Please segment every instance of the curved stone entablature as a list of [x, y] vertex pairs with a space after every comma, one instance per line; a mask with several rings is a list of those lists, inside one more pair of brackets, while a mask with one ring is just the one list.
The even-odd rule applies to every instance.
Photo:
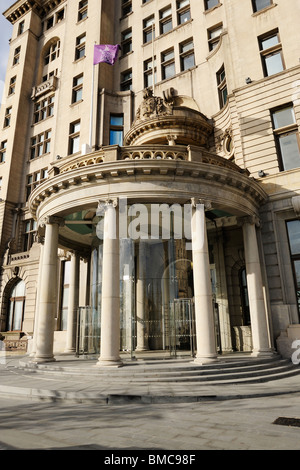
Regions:
[[[178, 203], [185, 204], [194, 197], [209, 201], [215, 210], [220, 210], [237, 217], [245, 215], [257, 216], [261, 205], [266, 201], [267, 196], [260, 184], [233, 163], [204, 151], [200, 148], [177, 146], [151, 146], [147, 148], [109, 147], [93, 154], [80, 157], [72, 168], [72, 158], [68, 162], [60, 161], [50, 170], [48, 179], [35, 188], [29, 197], [28, 206], [33, 217], [39, 221], [46, 216], [57, 215], [63, 217], [74, 212], [96, 207], [101, 198], [113, 197], [126, 198], [130, 203], [139, 202]], [[155, 157], [159, 149], [163, 157], [158, 162]], [[151, 148], [153, 154], [149, 157]]]
[[213, 131], [213, 126], [205, 116], [198, 110], [190, 107], [184, 106], [184, 101], [181, 97], [175, 96], [174, 90], [164, 93], [164, 99], [153, 95], [151, 88], [144, 91], [144, 98], [136, 113], [136, 117], [129, 131], [124, 138], [124, 145], [138, 145], [150, 143], [163, 143], [193, 145], [204, 147], [208, 147], [208, 140]]

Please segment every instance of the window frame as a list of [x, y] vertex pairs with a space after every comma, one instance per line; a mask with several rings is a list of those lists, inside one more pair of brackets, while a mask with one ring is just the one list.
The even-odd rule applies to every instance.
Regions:
[[[79, 152], [80, 150], [80, 137], [81, 123], [80, 119], [70, 123], [69, 130], [69, 140], [68, 151], [68, 155], [73, 155]], [[75, 127], [79, 125], [79, 130]], [[77, 141], [78, 143], [78, 150], [77, 147]]]
[[[184, 72], [194, 67], [195, 65], [195, 58], [194, 43], [193, 38], [189, 38], [179, 44], [179, 50], [180, 68], [181, 72]], [[186, 65], [185, 67], [186, 61], [189, 57], [193, 57], [193, 65], [186, 67]], [[193, 46], [185, 50], [185, 46], [189, 45], [190, 44]]]
[[78, 11], [77, 22], [80, 22], [87, 18], [88, 14], [88, 0], [80, 0], [78, 4]]
[[[155, 39], [155, 18], [154, 14], [153, 14], [143, 20], [143, 44], [147, 44], [151, 42]], [[151, 24], [147, 24], [151, 21], [152, 20]], [[151, 37], [152, 38], [148, 39], [150, 35]]]
[[[153, 82], [155, 86], [156, 82], [157, 84], [157, 73], [156, 60], [156, 56], [153, 57], [155, 58], [152, 57], [144, 61], [143, 65], [144, 81], [144, 88], [154, 87], [153, 86]], [[154, 60], [154, 65], [153, 63]]]
[[[170, 3], [169, 5], [160, 10], [159, 11], [159, 29], [160, 35], [169, 33], [173, 28], [173, 27], [172, 7]], [[167, 28], [166, 30], [164, 29]]]
[[7, 146], [7, 140], [3, 140], [0, 145], [0, 163], [4, 163], [6, 158]]
[[120, 85], [120, 90], [123, 91], [128, 91], [132, 90], [132, 69], [128, 69], [128, 70], [121, 72]]
[[[72, 92], [72, 96], [71, 103], [74, 104], [81, 102], [83, 99], [83, 84], [84, 74], [82, 73], [73, 78]], [[79, 97], [78, 95], [79, 93]]]
[[252, 4], [253, 12], [256, 13], [265, 9], [269, 7], [273, 4], [273, 0], [269, 0], [269, 4], [266, 6], [259, 8], [257, 6], [257, 1], [259, 0], [252, 0]]
[[52, 94], [48, 96], [47, 96], [35, 103], [34, 108], [33, 124], [36, 124], [44, 120], [53, 116], [54, 112], [54, 104], [55, 96], [56, 95]]
[[[296, 119], [294, 107], [292, 103], [288, 103], [281, 106], [270, 110], [274, 138], [277, 152], [279, 168], [280, 171], [287, 171], [293, 169], [300, 168], [300, 138], [299, 131]], [[299, 159], [299, 166], [287, 168], [289, 162], [285, 160], [280, 143], [281, 138], [292, 134], [296, 134], [296, 142], [298, 143]], [[293, 122], [283, 126], [277, 127], [275, 121], [274, 117], [276, 113], [281, 111], [285, 109], [291, 109], [293, 118], [294, 118]]]
[[[223, 32], [223, 23], [218, 23], [220, 24], [215, 25], [207, 30], [208, 40], [208, 47], [210, 52], [212, 52], [217, 46], [220, 41], [220, 37]], [[220, 32], [218, 35], [214, 36], [213, 33], [218, 32], [219, 30]]]
[[[162, 80], [166, 80], [171, 78], [176, 74], [175, 61], [175, 52], [173, 47], [166, 50], [161, 53], [161, 70]], [[168, 67], [173, 66], [174, 71], [171, 75], [167, 76], [166, 71]], [[165, 56], [167, 56], [172, 53], [173, 55], [169, 58]]]
[[[30, 155], [30, 160], [32, 160], [44, 155], [48, 153], [50, 153], [50, 148], [51, 138], [52, 129], [49, 129], [31, 138]], [[42, 153], [40, 153], [40, 149], [42, 149]]]
[[[278, 29], [275, 29], [264, 34], [258, 37], [258, 41], [261, 59], [263, 71], [265, 77], [269, 77], [281, 72], [285, 70], [285, 66], [282, 47], [281, 43]], [[279, 55], [281, 60], [282, 69], [272, 73], [269, 73], [267, 60], [271, 57], [276, 56], [274, 55]], [[268, 47], [264, 48], [263, 43], [268, 40], [275, 37], [277, 38], [277, 43]]]
[[[124, 114], [122, 113], [110, 113], [109, 122], [109, 145], [119, 145], [122, 146], [124, 137]], [[113, 118], [122, 118], [122, 124], [114, 124], [112, 121]], [[114, 136], [118, 135], [117, 139], [118, 143], [116, 144], [114, 138], [113, 142], [111, 136], [114, 135]], [[121, 139], [118, 137], [121, 136]]]
[[[187, 22], [191, 20], [191, 13], [190, 0], [177, 0], [176, 4], [176, 8], [177, 24], [178, 26]], [[186, 15], [187, 13], [189, 17], [186, 19], [184, 19], [184, 15]], [[185, 4], [182, 6], [180, 5]]]
[[[228, 101], [228, 90], [227, 86], [225, 69], [224, 64], [223, 64], [221, 68], [217, 71], [216, 76], [217, 80], [217, 84], [219, 100], [220, 107], [221, 109], [225, 106]], [[226, 96], [224, 99], [224, 92], [226, 92]]]
[[77, 61], [82, 59], [85, 57], [86, 43], [86, 33], [84, 33], [77, 37], [76, 36], [75, 55], [75, 59], [73, 60]]

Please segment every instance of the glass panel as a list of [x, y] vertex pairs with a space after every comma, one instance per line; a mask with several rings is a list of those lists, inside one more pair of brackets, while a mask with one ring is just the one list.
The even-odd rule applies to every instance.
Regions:
[[284, 170], [287, 170], [300, 167], [300, 154], [298, 137], [296, 133], [292, 133], [284, 136], [280, 136], [279, 140], [280, 146], [283, 165]]
[[258, 11], [270, 5], [271, 4], [271, 0], [255, 0], [255, 11]]
[[219, 4], [219, 0], [207, 0], [207, 9], [209, 9]]
[[280, 72], [284, 70], [281, 55], [281, 53], [279, 52], [272, 55], [265, 57], [265, 61], [267, 72], [267, 76], [271, 76], [272, 75]]
[[13, 325], [12, 330], [21, 330], [22, 323], [23, 307], [23, 300], [21, 301], [15, 301], [14, 317], [13, 321]]
[[295, 116], [293, 107], [286, 107], [273, 112], [272, 114], [275, 128], [279, 128], [295, 123]]
[[275, 35], [262, 40], [261, 41], [261, 49], [264, 50], [269, 48], [270, 47], [274, 46], [278, 44], [278, 37], [276, 33]]
[[123, 116], [121, 115], [119, 116], [115, 115], [111, 115], [110, 120], [110, 124], [116, 126], [123, 126]]
[[25, 285], [24, 281], [20, 281], [15, 287], [12, 293], [12, 297], [24, 297], [25, 295]]
[[166, 66], [164, 66], [164, 79], [167, 79], [175, 75], [175, 64], [173, 63]]
[[287, 224], [289, 239], [290, 244], [291, 254], [294, 255], [300, 254], [300, 221], [298, 220], [295, 220], [287, 222]]
[[121, 130], [110, 130], [110, 145], [117, 145], [122, 146], [123, 142], [123, 131]]

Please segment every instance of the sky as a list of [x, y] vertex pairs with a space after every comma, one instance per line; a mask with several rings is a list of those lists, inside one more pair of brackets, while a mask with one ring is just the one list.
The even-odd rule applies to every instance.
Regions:
[[8, 58], [9, 46], [9, 39], [11, 38], [12, 30], [12, 26], [10, 22], [6, 20], [2, 14], [6, 9], [14, 3], [14, 0], [0, 0], [0, 32], [1, 30], [0, 39], [0, 99], [2, 103], [3, 89], [6, 71]]

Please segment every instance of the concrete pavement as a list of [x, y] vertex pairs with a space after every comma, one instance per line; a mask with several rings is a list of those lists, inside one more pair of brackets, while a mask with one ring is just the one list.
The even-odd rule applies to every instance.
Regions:
[[[74, 361], [67, 356], [53, 364], [53, 370], [37, 371], [25, 367], [27, 358], [7, 357], [5, 363], [0, 364], [0, 449], [98, 450], [102, 450], [101, 459], [110, 458], [113, 451], [117, 455], [139, 455], [135, 466], [142, 468], [150, 455], [170, 450], [184, 451], [199, 458], [198, 451], [206, 450], [298, 450], [300, 446], [300, 427], [273, 424], [278, 417], [299, 419], [296, 423], [300, 423], [300, 374], [266, 382], [230, 384], [216, 384], [196, 382], [162, 383], [156, 380], [134, 386], [135, 381], [115, 380], [112, 373], [111, 381], [103, 380], [102, 371], [95, 377], [89, 372], [84, 374], [84, 369], [95, 367], [93, 361]], [[21, 359], [23, 366], [18, 368]], [[158, 399], [149, 400], [150, 396]]]

